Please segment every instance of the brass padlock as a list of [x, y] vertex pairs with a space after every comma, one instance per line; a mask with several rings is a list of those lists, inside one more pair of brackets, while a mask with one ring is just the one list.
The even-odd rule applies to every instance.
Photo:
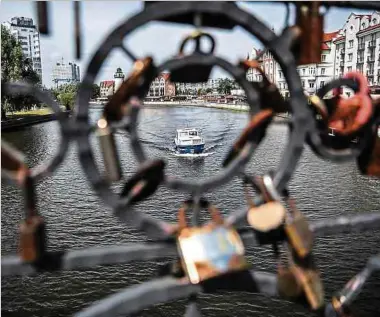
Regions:
[[303, 258], [307, 256], [311, 252], [313, 244], [313, 235], [309, 227], [307, 220], [300, 211], [294, 206], [293, 202], [291, 207], [292, 211], [292, 217], [288, 217], [285, 226], [285, 231], [289, 242], [299, 257]]
[[319, 12], [320, 6], [319, 1], [310, 1], [312, 2], [296, 4], [296, 26], [300, 29], [301, 33], [298, 43], [295, 49], [297, 57], [297, 65], [301, 65], [317, 63], [317, 64], [321, 63], [321, 44], [323, 41], [323, 32], [324, 16]]
[[312, 309], [316, 310], [322, 307], [324, 303], [324, 292], [322, 283], [319, 272], [316, 268], [310, 267], [303, 267], [297, 264], [293, 263], [290, 268], [290, 269], [296, 278], [299, 284], [301, 285], [307, 300], [309, 304]]
[[278, 289], [279, 293], [282, 297], [291, 299], [296, 298], [298, 298], [302, 293], [302, 288], [292, 271], [287, 267], [285, 267], [280, 264], [279, 263], [277, 271], [278, 285]]
[[108, 121], [104, 118], [98, 119], [97, 126], [98, 126], [96, 132], [98, 140], [100, 145], [106, 172], [106, 176], [109, 181], [119, 181], [122, 177], [122, 173], [121, 166], [114, 136], [109, 126]]
[[218, 210], [212, 206], [207, 206], [212, 218], [212, 222], [201, 227], [188, 227], [186, 223], [185, 213], [189, 206], [186, 205], [179, 210], [179, 230], [177, 238], [178, 249], [181, 257], [181, 261], [187, 277], [191, 283], [196, 284], [200, 282], [229, 272], [243, 270], [248, 267], [244, 254], [245, 254], [244, 246], [236, 230], [224, 224], [224, 221]]
[[43, 219], [41, 216], [35, 215], [28, 218], [21, 223], [20, 229], [19, 253], [22, 260], [28, 262], [34, 262], [40, 258], [44, 253], [46, 249], [46, 237], [45, 224]]
[[359, 169], [362, 174], [370, 176], [374, 176], [380, 178], [380, 125], [376, 125], [374, 130], [375, 130], [371, 137], [371, 139], [367, 146], [363, 149], [362, 153], [358, 156], [357, 162]]

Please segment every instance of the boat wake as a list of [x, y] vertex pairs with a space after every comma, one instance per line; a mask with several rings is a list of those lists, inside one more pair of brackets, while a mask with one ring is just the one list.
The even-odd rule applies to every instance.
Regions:
[[172, 154], [175, 156], [180, 157], [191, 158], [195, 158], [206, 157], [211, 155], [215, 153], [213, 152], [208, 153], [192, 154], [182, 154], [174, 152]]

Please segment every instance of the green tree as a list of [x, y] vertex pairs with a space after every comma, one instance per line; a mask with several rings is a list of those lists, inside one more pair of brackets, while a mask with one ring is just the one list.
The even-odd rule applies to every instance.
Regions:
[[58, 95], [58, 100], [66, 109], [68, 111], [72, 110], [75, 100], [75, 96], [77, 95], [71, 92], [63, 92]]
[[223, 94], [229, 94], [231, 93], [231, 89], [233, 89], [235, 85], [234, 86], [234, 81], [230, 80], [232, 79], [225, 78], [223, 79], [221, 79], [217, 88], [218, 93]]
[[[39, 76], [33, 69], [31, 60], [23, 57], [21, 45], [14, 36], [10, 33], [8, 29], [2, 25], [1, 28], [1, 57], [2, 55], [1, 72], [2, 82], [7, 82], [23, 80], [35, 84], [39, 84], [41, 81]], [[6, 111], [9, 110], [13, 111], [29, 108], [34, 104], [39, 104], [38, 100], [31, 96], [15, 95], [11, 96], [2, 94], [1, 103], [1, 115], [3, 119], [6, 119]]]
[[98, 98], [100, 95], [100, 86], [96, 84], [93, 84], [92, 91], [92, 97], [90, 98], [94, 99]]
[[213, 92], [213, 89], [211, 88], [207, 88], [205, 91], [206, 94], [209, 94]]

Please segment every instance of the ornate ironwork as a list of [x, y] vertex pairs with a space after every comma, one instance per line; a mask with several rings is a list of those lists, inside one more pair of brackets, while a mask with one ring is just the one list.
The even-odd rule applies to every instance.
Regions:
[[[297, 51], [302, 37], [302, 26], [286, 26], [281, 34], [277, 35], [258, 19], [231, 2], [189, 2], [152, 2], [139, 13], [117, 26], [103, 42], [91, 59], [76, 99], [75, 114], [71, 117], [65, 116], [58, 106], [48, 94], [26, 83], [4, 83], [3, 93], [10, 94], [15, 93], [32, 94], [52, 107], [61, 127], [61, 141], [58, 152], [50, 162], [29, 170], [18, 153], [2, 140], [2, 175], [24, 189], [26, 205], [25, 227], [21, 231], [23, 245], [33, 256], [28, 257], [24, 251], [18, 256], [3, 256], [1, 262], [2, 276], [17, 275], [32, 275], [44, 271], [59, 271], [130, 262], [136, 260], [179, 259], [178, 243], [179, 227], [144, 214], [135, 204], [154, 194], [158, 186], [189, 193], [193, 208], [193, 226], [200, 226], [199, 213], [204, 204], [203, 193], [224, 185], [234, 177], [241, 177], [245, 183], [256, 185], [258, 178], [249, 177], [244, 168], [263, 138], [273, 115], [279, 109], [287, 109], [292, 115], [289, 125], [289, 139], [279, 166], [263, 177], [262, 183], [255, 187], [258, 192], [247, 204], [228, 214], [223, 223], [239, 233], [244, 246], [269, 245], [275, 246], [275, 258], [284, 251], [292, 265], [293, 283], [281, 279], [281, 289], [288, 288], [290, 294], [296, 294], [294, 282], [300, 285], [309, 302], [297, 297], [291, 299], [296, 303], [305, 304], [311, 309], [320, 309], [324, 316], [342, 316], [372, 272], [379, 269], [379, 254], [370, 259], [366, 268], [351, 281], [330, 303], [323, 303], [323, 293], [312, 256], [312, 242], [308, 243], [306, 252], [299, 252], [302, 248], [293, 240], [308, 234], [308, 238], [380, 228], [380, 213], [363, 214], [307, 223], [299, 212], [291, 228], [287, 222], [271, 221], [277, 225], [275, 235], [269, 230], [254, 230], [247, 220], [249, 210], [273, 200], [282, 204], [283, 197], [288, 198], [287, 185], [294, 172], [305, 145], [309, 144], [316, 155], [338, 162], [355, 159], [365, 151], [372, 151], [368, 143], [380, 121], [379, 104], [370, 99], [374, 111], [361, 129], [350, 135], [361, 138], [357, 144], [346, 143], [345, 136], [340, 136], [345, 145], [339, 149], [326, 143], [327, 121], [336, 111], [338, 99], [323, 100], [327, 92], [346, 85], [356, 91], [360, 90], [355, 80], [341, 78], [326, 84], [309, 103], [303, 92], [296, 66], [300, 62]], [[194, 72], [190, 80], [200, 80], [213, 66], [219, 66], [232, 75], [245, 91], [248, 99], [250, 121], [224, 162], [222, 172], [208, 179], [199, 181], [177, 179], [167, 174], [164, 160], [149, 160], [139, 140], [137, 125], [139, 112], [142, 107], [142, 99], [154, 77], [164, 69], [179, 73], [194, 66], [204, 75]], [[144, 232], [151, 240], [147, 242], [105, 247], [51, 252], [39, 228], [33, 226], [32, 216], [36, 218], [35, 201], [34, 182], [51, 175], [62, 162], [69, 144], [77, 143], [81, 165], [96, 194], [112, 209], [119, 220]], [[125, 36], [152, 21], [168, 21], [195, 25], [199, 31], [203, 25], [227, 29], [239, 26], [260, 40], [273, 55], [283, 70], [290, 94], [289, 101], [282, 100], [274, 86], [267, 83], [253, 84], [246, 79], [247, 63], [241, 62], [235, 65], [213, 54], [214, 38], [207, 34], [213, 46], [210, 52], [200, 52], [199, 40], [205, 33], [199, 32], [186, 38], [181, 47], [190, 39], [198, 41], [196, 51], [189, 55], [180, 54], [158, 66], [149, 58], [139, 58], [123, 45]], [[281, 297], [277, 275], [245, 269], [218, 275], [194, 285], [180, 272], [130, 287], [106, 298], [79, 312], [76, 316], [106, 316], [133, 314], [152, 305], [181, 298], [189, 298], [188, 313], [197, 314], [195, 294], [231, 290], [265, 294], [272, 297]], [[119, 128], [129, 132], [131, 148], [139, 164], [138, 172], [126, 182], [121, 194], [112, 191], [109, 180], [99, 172], [89, 140], [91, 134], [107, 126], [106, 138]], [[121, 48], [135, 63], [134, 71], [105, 109], [103, 121], [93, 125], [89, 122], [89, 106], [92, 85], [106, 58], [114, 48]], [[320, 1], [318, 5], [359, 8], [380, 9], [380, 5], [373, 2], [326, 2]], [[101, 149], [109, 164], [117, 164], [116, 148], [105, 146]], [[50, 33], [47, 23], [46, 7], [40, 5], [40, 26], [44, 33]], [[79, 11], [76, 4], [76, 53], [80, 55]], [[265, 217], [251, 217], [250, 222], [260, 221], [258, 228], [265, 228]], [[293, 2], [298, 8], [311, 7], [312, 3]], [[322, 114], [322, 122], [315, 120], [315, 114]], [[256, 211], [265, 213], [272, 204]], [[277, 104], [272, 100], [281, 100], [281, 107]], [[120, 179], [118, 171], [112, 179]], [[187, 78], [184, 71], [180, 78]], [[308, 49], [307, 54], [312, 54], [316, 55]]]

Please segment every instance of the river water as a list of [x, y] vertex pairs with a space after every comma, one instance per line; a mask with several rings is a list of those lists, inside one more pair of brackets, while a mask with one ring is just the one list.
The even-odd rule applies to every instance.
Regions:
[[[166, 158], [168, 172], [179, 177], [203, 178], [218, 172], [226, 152], [247, 122], [247, 114], [217, 109], [182, 107], [150, 107], [144, 109], [139, 119], [139, 133], [149, 158]], [[49, 249], [76, 248], [140, 241], [146, 239], [142, 234], [121, 224], [111, 215], [111, 211], [92, 191], [80, 166], [77, 156], [76, 145], [72, 145], [63, 164], [51, 178], [41, 181], [38, 185], [38, 205], [48, 224]], [[12, 277], [2, 278], [2, 316], [68, 316], [93, 302], [128, 286], [155, 277], [159, 263], [147, 262], [130, 264], [96, 268], [86, 271], [65, 272], [61, 274], [46, 273], [31, 277]], [[290, 183], [290, 189], [297, 201], [298, 206], [310, 220], [332, 218], [343, 215], [378, 211], [380, 204], [380, 182], [360, 175], [354, 163], [332, 164], [318, 158], [306, 147], [296, 172]], [[363, 267], [369, 257], [380, 250], [380, 230], [360, 234], [344, 235], [315, 239], [315, 254], [325, 285], [326, 296], [330, 296]], [[223, 295], [206, 295], [198, 298], [203, 316], [310, 316], [306, 309], [283, 300], [275, 300], [258, 295], [231, 292]], [[60, 137], [57, 122], [48, 122], [16, 132], [3, 134], [4, 138], [26, 152], [30, 166], [34, 166], [54, 153]], [[3, 183], [1, 193], [2, 255], [13, 253], [17, 251], [17, 229], [23, 213], [20, 189]], [[271, 125], [266, 138], [247, 167], [247, 171], [261, 174], [276, 166], [281, 156], [287, 136], [287, 127], [283, 125]], [[175, 157], [171, 151], [176, 128], [187, 126], [201, 128], [206, 141], [206, 152], [211, 154], [203, 159], [187, 159]], [[157, 217], [174, 222], [176, 218], [176, 211], [186, 196], [161, 187], [154, 196], [139, 205], [144, 211]], [[244, 204], [241, 182], [236, 178], [227, 185], [204, 195], [226, 214]], [[380, 316], [380, 273], [374, 275], [353, 307], [358, 316]], [[275, 266], [272, 260], [270, 248], [249, 248], [247, 252], [249, 261], [259, 270], [274, 272]], [[131, 176], [136, 166], [136, 161], [128, 146], [128, 136], [122, 132], [116, 134], [125, 177]], [[159, 305], [141, 312], [140, 316], [181, 316], [184, 312], [185, 300], [172, 303]], [[100, 116], [100, 109], [91, 109], [92, 120]]]

